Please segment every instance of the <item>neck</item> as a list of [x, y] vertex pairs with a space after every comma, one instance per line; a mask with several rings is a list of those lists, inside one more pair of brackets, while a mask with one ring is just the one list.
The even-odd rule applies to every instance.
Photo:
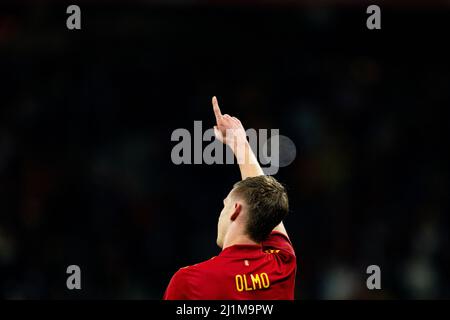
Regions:
[[246, 235], [238, 235], [231, 237], [227, 236], [225, 237], [222, 250], [228, 247], [235, 245], [259, 245], [259, 243], [254, 241], [249, 237]]

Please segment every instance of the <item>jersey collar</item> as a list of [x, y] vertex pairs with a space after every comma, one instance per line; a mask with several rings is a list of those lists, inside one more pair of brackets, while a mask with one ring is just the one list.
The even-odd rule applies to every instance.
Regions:
[[242, 258], [243, 257], [255, 256], [259, 255], [264, 252], [262, 250], [263, 248], [261, 244], [237, 244], [224, 248], [219, 255], [219, 256], [224, 257], [235, 257], [237, 256]]

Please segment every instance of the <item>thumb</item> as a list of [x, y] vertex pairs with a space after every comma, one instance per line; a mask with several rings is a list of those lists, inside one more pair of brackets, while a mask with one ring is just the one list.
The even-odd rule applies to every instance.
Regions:
[[218, 128], [217, 126], [214, 126], [214, 130], [215, 136], [216, 138], [223, 142], [223, 137], [222, 133]]

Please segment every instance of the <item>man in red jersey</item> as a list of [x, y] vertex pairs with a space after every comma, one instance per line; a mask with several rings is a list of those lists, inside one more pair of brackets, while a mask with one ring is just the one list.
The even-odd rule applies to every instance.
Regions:
[[294, 300], [294, 292], [296, 268], [296, 259], [294, 251], [282, 221], [288, 213], [288, 198], [284, 187], [273, 177], [265, 176], [247, 140], [246, 133], [241, 123], [237, 118], [221, 113], [216, 97], [213, 97], [212, 102], [217, 124], [214, 128], [216, 138], [230, 147], [237, 159], [242, 177], [241, 181], [237, 182], [224, 200], [224, 206], [219, 216], [217, 242], [222, 251], [218, 256], [198, 264], [182, 268], [173, 275], [164, 295], [165, 300], [223, 300], [246, 299], [266, 300], [270, 299], [283, 300]]

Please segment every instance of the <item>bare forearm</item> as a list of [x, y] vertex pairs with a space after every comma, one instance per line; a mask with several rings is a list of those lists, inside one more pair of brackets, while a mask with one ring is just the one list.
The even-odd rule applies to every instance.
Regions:
[[250, 145], [246, 139], [245, 140], [236, 142], [237, 144], [233, 150], [238, 163], [242, 179], [263, 175], [265, 175]]

